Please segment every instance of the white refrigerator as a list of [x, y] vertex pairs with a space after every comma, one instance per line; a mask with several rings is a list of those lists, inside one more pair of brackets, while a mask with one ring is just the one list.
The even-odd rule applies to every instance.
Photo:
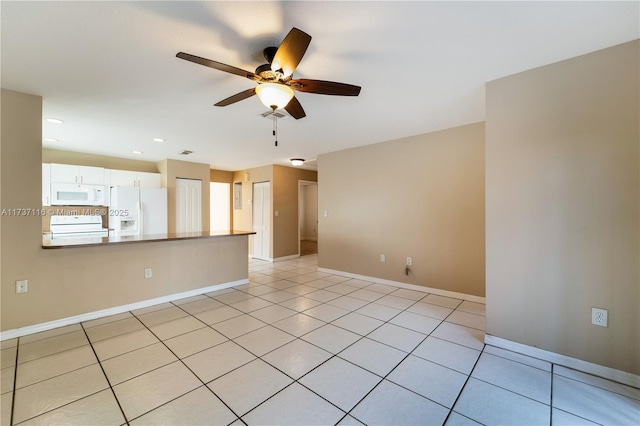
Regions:
[[113, 229], [115, 236], [166, 234], [168, 229], [167, 210], [167, 188], [150, 188], [115, 186], [110, 189], [109, 227]]

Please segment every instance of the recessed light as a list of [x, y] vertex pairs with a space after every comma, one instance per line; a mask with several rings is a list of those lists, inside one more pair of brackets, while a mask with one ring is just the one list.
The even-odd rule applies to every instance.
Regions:
[[44, 141], [49, 142], [59, 142], [59, 140], [58, 139], [50, 138], [44, 138]]
[[55, 118], [46, 118], [46, 121], [57, 124], [63, 124], [64, 122], [63, 120]]
[[158, 142], [165, 142], [165, 139], [161, 138], [153, 138], [153, 141]]
[[143, 154], [143, 153], [142, 151], [134, 150], [133, 149], [132, 153], [137, 154]]

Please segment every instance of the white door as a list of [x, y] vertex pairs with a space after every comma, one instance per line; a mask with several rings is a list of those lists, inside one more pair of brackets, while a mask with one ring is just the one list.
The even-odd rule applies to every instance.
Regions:
[[257, 233], [253, 237], [253, 258], [265, 260], [270, 260], [270, 240], [271, 236], [270, 229], [271, 207], [270, 188], [270, 182], [253, 183], [253, 231]]
[[210, 182], [210, 230], [230, 230], [230, 183]]
[[198, 232], [202, 231], [202, 181], [192, 179], [176, 178], [176, 233], [189, 232]]

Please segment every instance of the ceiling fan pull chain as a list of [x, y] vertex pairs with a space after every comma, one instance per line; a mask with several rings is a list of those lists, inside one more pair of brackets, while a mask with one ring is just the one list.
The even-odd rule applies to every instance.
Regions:
[[273, 136], [275, 136], [275, 144], [276, 148], [278, 146], [277, 135], [277, 116], [275, 115], [273, 115], [273, 120], [274, 124], [273, 129]]

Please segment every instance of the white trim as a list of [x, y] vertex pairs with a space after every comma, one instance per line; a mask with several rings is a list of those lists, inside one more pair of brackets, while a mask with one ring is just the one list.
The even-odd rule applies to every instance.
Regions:
[[589, 362], [530, 346], [501, 338], [487, 334], [485, 334], [484, 344], [493, 346], [539, 359], [596, 376], [634, 387], [640, 388], [640, 376]]
[[130, 311], [185, 298], [249, 283], [249, 279], [242, 279], [240, 280], [214, 285], [197, 289], [133, 303], [79, 315], [10, 330], [5, 331], [0, 333], [0, 341], [6, 340], [27, 335], [49, 330], [60, 327]]
[[295, 259], [299, 258], [301, 256], [299, 254], [295, 254], [293, 255], [285, 256], [272, 259], [270, 260], [273, 262], [279, 262], [288, 260]]
[[422, 292], [469, 301], [485, 304], [485, 298], [478, 296], [438, 289], [423, 286], [405, 283], [389, 280], [345, 272], [341, 271], [318, 267], [317, 271], [333, 274], [340, 275], [352, 278], [379, 283]]

